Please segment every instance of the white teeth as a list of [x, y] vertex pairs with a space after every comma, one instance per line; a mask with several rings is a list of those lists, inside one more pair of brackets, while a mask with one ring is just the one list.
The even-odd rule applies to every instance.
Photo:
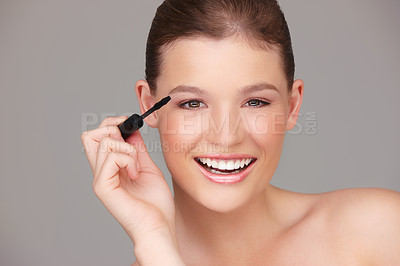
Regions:
[[238, 170], [250, 164], [252, 160], [251, 158], [239, 160], [217, 160], [209, 158], [198, 158], [198, 159], [202, 164], [206, 165], [215, 169], [224, 170]]
[[220, 161], [219, 161], [218, 165], [218, 169], [222, 170], [226, 170], [226, 162], [222, 160]]
[[226, 169], [229, 170], [234, 170], [234, 160], [229, 160], [226, 165]]

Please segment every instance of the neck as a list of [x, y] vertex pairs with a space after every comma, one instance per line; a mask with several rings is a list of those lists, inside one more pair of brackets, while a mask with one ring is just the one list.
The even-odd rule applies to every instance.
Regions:
[[192, 247], [191, 253], [201, 250], [209, 256], [213, 256], [220, 258], [226, 254], [235, 254], [239, 256], [244, 255], [249, 256], [262, 248], [264, 248], [279, 231], [279, 223], [274, 215], [272, 198], [273, 187], [269, 186], [265, 191], [253, 199], [245, 205], [228, 213], [219, 213], [209, 209], [195, 201], [174, 183], [174, 198], [176, 210], [176, 224], [178, 241], [181, 247], [188, 250]]

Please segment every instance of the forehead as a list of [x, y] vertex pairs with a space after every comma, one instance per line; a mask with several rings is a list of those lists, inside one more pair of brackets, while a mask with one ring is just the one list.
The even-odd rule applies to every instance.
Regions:
[[158, 88], [178, 86], [184, 84], [198, 86], [205, 88], [216, 86], [233, 87], [241, 87], [251, 84], [265, 82], [270, 83], [281, 89], [285, 87], [286, 82], [281, 62], [281, 58], [278, 52], [274, 50], [262, 50], [251, 47], [246, 42], [236, 38], [231, 38], [219, 40], [214, 40], [203, 37], [199, 37], [191, 39], [178, 39], [163, 50], [162, 55], [162, 62], [160, 74], [158, 81]]

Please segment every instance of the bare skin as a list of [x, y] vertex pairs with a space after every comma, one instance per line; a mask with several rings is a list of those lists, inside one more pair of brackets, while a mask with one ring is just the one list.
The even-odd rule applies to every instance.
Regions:
[[[229, 239], [225, 235], [220, 244], [220, 250], [216, 253], [198, 245], [186, 232], [178, 235], [181, 253], [186, 265], [397, 265], [400, 260], [398, 252], [400, 247], [399, 242], [400, 233], [398, 226], [399, 220], [400, 198], [399, 193], [390, 190], [374, 188], [362, 188], [337, 190], [328, 193], [306, 194], [292, 192], [273, 187], [271, 193], [283, 200], [279, 204], [277, 211], [279, 218], [276, 234], [268, 238], [258, 239], [254, 246], [249, 244], [248, 233], [234, 232]], [[380, 210], [380, 205], [388, 207]]]
[[[235, 136], [229, 135], [228, 125], [217, 134], [212, 131], [201, 137], [179, 130], [179, 126], [170, 121], [168, 130], [176, 129], [177, 134], [163, 134], [163, 121], [178, 120], [174, 115], [182, 111], [167, 108], [156, 117], [150, 118], [149, 124], [159, 129], [162, 140], [171, 143], [187, 142], [195, 145], [209, 143], [227, 147], [230, 152], [239, 151], [258, 155], [260, 171], [255, 170], [254, 183], [259, 189], [247, 183], [232, 191], [200, 181], [193, 181], [195, 169], [190, 167], [191, 152], [163, 152], [172, 175], [175, 195], [177, 237], [182, 257], [187, 265], [320, 265], [369, 265], [380, 264], [386, 257], [388, 264], [400, 259], [400, 255], [395, 255], [400, 245], [400, 233], [395, 224], [400, 224], [400, 195], [396, 192], [376, 189], [372, 190], [361, 189], [343, 190], [328, 193], [314, 194], [295, 193], [277, 188], [269, 184], [280, 157], [280, 146], [283, 142], [283, 132], [294, 127], [303, 97], [303, 83], [300, 79], [294, 82], [291, 95], [288, 95], [285, 85], [285, 77], [280, 67], [280, 57], [273, 51], [255, 51], [239, 39], [226, 39], [218, 42], [200, 38], [196, 40], [182, 40], [166, 51], [163, 72], [159, 79], [156, 98], [166, 95], [177, 84], [199, 84], [210, 96], [174, 95], [177, 99], [204, 98], [204, 109], [193, 109], [189, 116], [189, 122], [192, 114], [206, 116], [209, 109], [217, 125], [225, 114], [237, 110], [229, 108], [229, 104], [222, 108], [222, 102], [235, 102], [235, 88], [261, 80], [274, 84], [280, 90], [280, 96], [272, 94], [255, 95], [274, 99], [265, 111], [276, 119], [265, 119], [262, 124], [274, 125], [275, 131], [257, 135], [251, 133], [260, 127], [243, 130], [237, 129]], [[145, 83], [138, 82], [137, 93], [144, 110], [151, 105], [147, 102], [150, 97]], [[365, 222], [376, 218], [375, 212], [382, 206], [393, 206], [379, 217], [394, 216], [388, 221], [384, 218], [371, 224]], [[234, 118], [244, 113], [247, 121], [253, 121], [253, 116], [262, 116], [262, 108], [251, 112], [242, 107], [242, 113], [233, 113]], [[378, 239], [380, 227], [386, 222], [392, 232]], [[377, 252], [386, 238], [389, 244], [386, 250]], [[184, 170], [185, 160], [189, 157], [187, 164], [189, 171]], [[169, 112], [169, 119], [165, 116]]]
[[[116, 127], [127, 117], [112, 118], [102, 124], [99, 129], [83, 134], [82, 139], [94, 173], [94, 192], [127, 232], [135, 246], [136, 265], [400, 265], [400, 197], [398, 192], [382, 189], [348, 189], [316, 194], [295, 193], [272, 186], [270, 182], [280, 159], [285, 133], [295, 126], [302, 101], [304, 85], [302, 80], [296, 80], [289, 93], [286, 77], [281, 66], [281, 58], [276, 50], [255, 50], [239, 38], [234, 38], [217, 41], [204, 38], [178, 40], [166, 50], [156, 92], [152, 93], [146, 81], [141, 80], [136, 83], [136, 91], [142, 112], [148, 110], [154, 103], [167, 95], [171, 95], [172, 101], [155, 113], [146, 118], [146, 124], [159, 129], [161, 142], [168, 147], [162, 151], [173, 180], [174, 198], [169, 190], [161, 172], [151, 159], [138, 131], [124, 143]], [[222, 184], [208, 180], [199, 169], [196, 158], [219, 153], [228, 154], [243, 154], [256, 159], [251, 170], [244, 180], [234, 184]], [[267, 88], [253, 90], [253, 84], [268, 84]], [[104, 144], [107, 149], [97, 151], [99, 143]], [[184, 84], [186, 89], [173, 90]]]
[[[385, 189], [369, 188], [346, 189], [318, 194], [305, 194], [295, 193], [276, 188], [276, 193], [280, 193], [288, 200], [294, 200], [292, 206], [287, 206], [287, 214], [292, 214], [297, 209], [296, 215], [283, 215], [287, 223], [282, 231], [261, 245], [259, 252], [249, 251], [242, 246], [233, 253], [240, 252], [240, 256], [230, 254], [227, 248], [224, 254], [219, 256], [211, 255], [207, 252], [199, 252], [199, 248], [188, 235], [178, 234], [180, 250], [186, 265], [394, 265], [398, 265], [400, 259], [398, 254], [399, 248], [399, 231], [398, 224], [400, 220], [399, 213], [400, 198], [397, 192]], [[379, 210], [381, 204], [388, 208]], [[236, 239], [242, 242], [246, 243], [244, 239]], [[133, 266], [139, 266], [136, 261]], [[228, 248], [228, 244], [222, 247]], [[290, 204], [286, 202], [281, 205]]]

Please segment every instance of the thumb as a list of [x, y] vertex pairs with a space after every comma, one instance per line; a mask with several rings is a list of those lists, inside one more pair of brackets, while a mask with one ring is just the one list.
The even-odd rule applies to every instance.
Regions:
[[155, 170], [159, 171], [158, 167], [155, 164], [151, 158], [148, 152], [147, 148], [141, 135], [139, 130], [137, 130], [130, 136], [125, 140], [128, 143], [136, 147], [138, 153], [139, 167], [139, 171], [153, 172], [153, 174]]

